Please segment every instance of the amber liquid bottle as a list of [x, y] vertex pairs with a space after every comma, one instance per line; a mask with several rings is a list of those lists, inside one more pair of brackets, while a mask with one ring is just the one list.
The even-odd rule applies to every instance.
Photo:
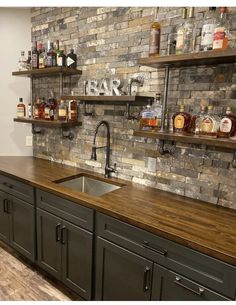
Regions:
[[179, 133], [184, 134], [189, 132], [191, 123], [191, 116], [189, 113], [185, 112], [183, 104], [182, 106], [181, 104], [179, 112], [173, 115], [173, 132], [175, 133]]
[[70, 102], [69, 100], [68, 113], [68, 121], [72, 122], [76, 122], [78, 119], [78, 115], [77, 102], [73, 100], [71, 100]]
[[236, 131], [236, 116], [233, 115], [230, 107], [227, 107], [225, 115], [223, 117], [220, 122], [220, 125], [218, 133], [218, 137], [224, 138], [228, 138], [234, 136]]
[[149, 49], [149, 56], [158, 55], [160, 54], [160, 42], [161, 30], [161, 26], [159, 22], [158, 23], [157, 18], [158, 8], [156, 11], [155, 21], [151, 24], [150, 32]]

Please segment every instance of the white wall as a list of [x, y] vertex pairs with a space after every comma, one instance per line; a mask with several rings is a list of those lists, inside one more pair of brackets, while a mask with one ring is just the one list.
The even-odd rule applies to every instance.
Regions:
[[17, 71], [17, 63], [20, 55], [20, 51], [23, 50], [27, 53], [31, 48], [31, 34], [30, 9], [14, 8], [0, 8], [0, 37], [1, 41], [0, 52], [0, 155], [20, 155], [32, 155], [32, 147], [26, 147], [26, 136], [31, 134], [31, 125], [13, 122], [13, 119], [16, 115], [16, 106], [20, 97], [23, 97], [25, 103], [28, 104], [30, 96], [30, 79], [23, 77], [16, 77], [11, 75], [13, 71]]

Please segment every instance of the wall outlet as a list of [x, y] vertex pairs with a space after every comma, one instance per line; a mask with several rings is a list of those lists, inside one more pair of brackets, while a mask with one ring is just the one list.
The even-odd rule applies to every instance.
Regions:
[[26, 146], [31, 147], [32, 147], [33, 138], [31, 134], [30, 136], [26, 136]]

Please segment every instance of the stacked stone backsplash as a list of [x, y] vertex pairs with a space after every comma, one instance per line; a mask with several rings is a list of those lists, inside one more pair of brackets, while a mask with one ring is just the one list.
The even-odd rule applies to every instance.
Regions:
[[[83, 109], [80, 104], [80, 117], [83, 126], [72, 129], [76, 137], [71, 141], [61, 137], [61, 130], [52, 128], [45, 128], [43, 134], [34, 135], [34, 156], [48, 159], [101, 173], [104, 173], [105, 154], [103, 150], [98, 151], [98, 161], [90, 161], [92, 143], [96, 124], [101, 120], [106, 120], [110, 123], [112, 148], [111, 163], [117, 162], [118, 177], [127, 180], [212, 203], [229, 207], [236, 209], [236, 171], [231, 164], [233, 153], [223, 149], [219, 150], [202, 145], [193, 145], [178, 143], [174, 154], [161, 156], [158, 151], [158, 140], [146, 139], [133, 136], [133, 131], [138, 128], [138, 121], [128, 121], [124, 116], [126, 106], [108, 105], [99, 105], [91, 106], [95, 112], [95, 117], [82, 116]], [[59, 39], [62, 46], [66, 47], [66, 52], [74, 46], [78, 57], [78, 68], [83, 70], [81, 76], [66, 77], [64, 87], [64, 94], [76, 94], [83, 95], [83, 81], [89, 79], [97, 79], [117, 77], [127, 82], [129, 78], [141, 75], [144, 77], [144, 85], [133, 89], [140, 95], [154, 96], [156, 92], [164, 93], [164, 70], [141, 66], [137, 63], [139, 58], [148, 56], [149, 28], [154, 19], [156, 9], [147, 7], [98, 7], [87, 7], [65, 8], [32, 8], [32, 41], [40, 41], [45, 43], [48, 39], [52, 41]], [[232, 64], [227, 65], [195, 67], [172, 69], [170, 75], [168, 98], [168, 108], [171, 115], [183, 102], [191, 113], [198, 112], [200, 102], [204, 100], [215, 105], [215, 111], [221, 114], [229, 104], [236, 113], [236, 65]], [[161, 7], [158, 12], [158, 19], [161, 24], [161, 55], [166, 53], [168, 36], [181, 21], [181, 8], [167, 7]], [[53, 77], [34, 80], [34, 95], [49, 97], [51, 89], [59, 99], [59, 78]], [[195, 22], [200, 29], [207, 8], [197, 7], [195, 11]], [[236, 34], [236, 8], [229, 8], [229, 16], [232, 34]], [[105, 143], [105, 131], [101, 129], [97, 139], [98, 145]], [[131, 110], [140, 111], [142, 106]]]

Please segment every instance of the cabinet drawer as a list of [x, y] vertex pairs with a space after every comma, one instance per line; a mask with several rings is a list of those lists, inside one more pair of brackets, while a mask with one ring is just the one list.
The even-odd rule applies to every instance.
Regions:
[[77, 203], [64, 199], [60, 197], [44, 191], [37, 189], [36, 192], [36, 201], [37, 207], [52, 213], [57, 216], [67, 220], [81, 227], [91, 231], [93, 230], [93, 210], [82, 206]]
[[2, 175], [0, 175], [0, 189], [6, 192], [15, 196], [20, 199], [32, 204], [34, 203], [34, 188], [31, 186], [19, 181], [9, 177]]
[[233, 299], [235, 298], [236, 282], [236, 267], [230, 265], [201, 253], [171, 241], [140, 229], [113, 218], [97, 212], [96, 225], [96, 234], [143, 256], [167, 268], [184, 275], [204, 286], [219, 292]]

